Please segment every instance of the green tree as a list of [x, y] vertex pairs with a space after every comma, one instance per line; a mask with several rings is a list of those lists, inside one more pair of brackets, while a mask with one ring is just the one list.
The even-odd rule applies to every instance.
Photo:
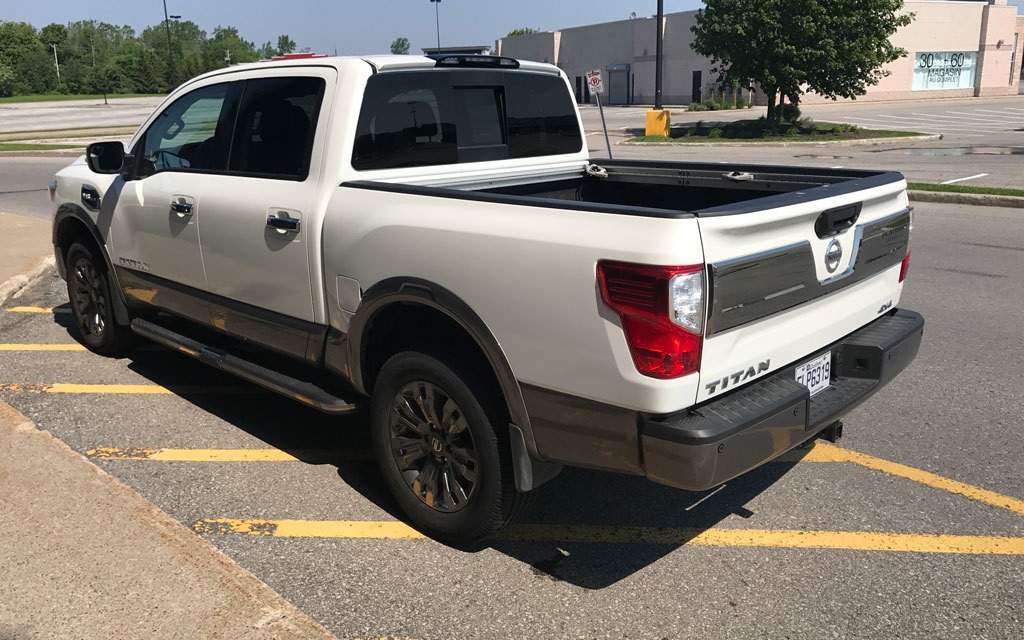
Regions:
[[284, 55], [292, 53], [296, 50], [296, 43], [287, 35], [281, 35], [278, 37], [276, 51], [277, 55]]
[[768, 127], [777, 129], [786, 99], [796, 105], [805, 89], [833, 99], [840, 97], [855, 98], [887, 74], [881, 67], [907, 53], [891, 44], [890, 39], [899, 27], [910, 24], [913, 14], [899, 14], [903, 0], [706, 0], [704, 8], [697, 12], [693, 46], [695, 52], [711, 59], [724, 81], [757, 82], [768, 96]]
[[511, 31], [505, 37], [514, 37], [528, 35], [533, 34], [538, 32], [538, 30], [534, 28], [528, 27], [524, 27], [522, 28], [518, 28]]
[[5, 97], [13, 95], [14, 85], [16, 78], [14, 70], [4, 63], [0, 62], [0, 97]]
[[164, 80], [166, 72], [165, 63], [156, 53], [145, 47], [140, 46], [132, 63], [131, 76], [132, 90], [137, 93], [158, 93], [168, 89]]
[[390, 48], [391, 53], [397, 55], [407, 55], [410, 51], [410, 41], [406, 38], [401, 36], [398, 37], [391, 43]]
[[37, 80], [30, 72], [33, 68], [37, 68], [39, 55], [45, 55], [45, 51], [37, 36], [35, 28], [30, 24], [22, 22], [0, 22], [0, 63], [9, 69], [14, 77], [9, 83], [8, 91], [12, 94], [27, 94], [36, 91], [39, 87]]
[[236, 27], [229, 27], [217, 26], [214, 30], [211, 37], [205, 42], [203, 57], [207, 71], [239, 63], [258, 61], [259, 56], [253, 43], [242, 39]]

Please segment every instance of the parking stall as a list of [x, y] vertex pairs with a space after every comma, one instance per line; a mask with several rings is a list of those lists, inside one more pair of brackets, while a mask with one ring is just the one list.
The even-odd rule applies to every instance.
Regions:
[[434, 542], [400, 521], [373, 463], [363, 417], [327, 417], [154, 345], [141, 345], [128, 359], [105, 359], [87, 352], [69, 335], [66, 296], [59, 280], [49, 278], [0, 312], [0, 398], [208, 540], [340, 637], [522, 637], [527, 635], [610, 636], [811, 637], [830, 627], [842, 635], [890, 637], [897, 631], [924, 637], [955, 629], [988, 631], [992, 637], [1006, 637], [1019, 619], [1024, 549], [1024, 500], [842, 446], [818, 443], [709, 492], [695, 494], [662, 487], [642, 479], [570, 469], [544, 487], [525, 521], [485, 547], [456, 549]]

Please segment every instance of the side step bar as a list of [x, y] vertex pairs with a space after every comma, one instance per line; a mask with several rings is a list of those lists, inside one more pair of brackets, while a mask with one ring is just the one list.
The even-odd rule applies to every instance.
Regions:
[[211, 348], [200, 342], [143, 319], [132, 319], [131, 327], [134, 333], [198, 360], [206, 364], [235, 375], [253, 383], [329, 414], [342, 414], [356, 412], [359, 407], [312, 383], [288, 376], [223, 351]]

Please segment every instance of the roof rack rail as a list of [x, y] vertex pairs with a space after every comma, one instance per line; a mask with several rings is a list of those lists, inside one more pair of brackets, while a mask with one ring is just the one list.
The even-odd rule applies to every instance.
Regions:
[[512, 58], [497, 56], [493, 56], [473, 54], [432, 54], [428, 56], [436, 61], [435, 67], [485, 68], [493, 68], [516, 69], [520, 67], [519, 61]]

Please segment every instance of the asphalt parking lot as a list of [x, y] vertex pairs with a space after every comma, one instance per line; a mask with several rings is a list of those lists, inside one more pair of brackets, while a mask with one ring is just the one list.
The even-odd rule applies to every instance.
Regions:
[[923, 312], [928, 323], [920, 357], [895, 382], [849, 417], [840, 446], [820, 445], [742, 477], [715, 492], [692, 494], [628, 477], [570, 469], [545, 486], [523, 524], [482, 549], [457, 550], [424, 538], [401, 522], [370, 459], [362, 417], [329, 418], [154, 346], [143, 346], [126, 359], [105, 359], [82, 350], [69, 334], [64, 283], [48, 278], [0, 310], [0, 400], [4, 400], [222, 550], [340, 637], [807, 638], [1018, 638], [1024, 625], [1024, 441], [1021, 437], [1024, 343], [1018, 319], [1024, 315], [1024, 220], [1018, 210], [922, 204], [917, 207], [911, 272], [901, 305]]
[[[807, 105], [802, 108], [804, 115], [820, 121], [851, 123], [865, 128], [912, 131], [942, 135], [941, 139], [925, 142], [893, 142], [876, 146], [840, 146], [805, 143], [789, 146], [731, 147], [686, 144], [635, 146], [618, 144], [643, 128], [643, 107], [609, 107], [605, 109], [614, 156], [623, 158], [688, 160], [830, 167], [889, 168], [903, 172], [909, 181], [1022, 188], [1024, 181], [1020, 158], [1024, 157], [1024, 96], [1009, 97], [891, 103], [847, 103]], [[673, 108], [672, 124], [686, 124], [754, 118], [764, 114], [764, 108], [695, 113]], [[606, 154], [598, 110], [594, 105], [581, 108], [588, 135], [588, 142], [595, 156]]]

